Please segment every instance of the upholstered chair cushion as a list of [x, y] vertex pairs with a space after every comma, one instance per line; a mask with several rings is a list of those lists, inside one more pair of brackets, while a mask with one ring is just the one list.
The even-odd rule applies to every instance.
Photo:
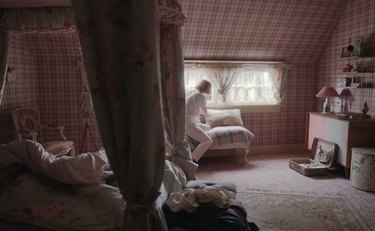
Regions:
[[43, 145], [46, 151], [50, 153], [55, 154], [61, 153], [74, 147], [74, 142], [70, 141], [51, 141], [49, 142], [44, 142]]

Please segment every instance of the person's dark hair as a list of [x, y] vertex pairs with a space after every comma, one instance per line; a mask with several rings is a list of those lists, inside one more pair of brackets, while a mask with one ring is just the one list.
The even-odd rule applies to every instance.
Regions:
[[207, 92], [208, 88], [210, 88], [211, 87], [211, 83], [207, 80], [204, 79], [202, 80], [196, 85], [196, 89], [200, 91], [201, 92]]

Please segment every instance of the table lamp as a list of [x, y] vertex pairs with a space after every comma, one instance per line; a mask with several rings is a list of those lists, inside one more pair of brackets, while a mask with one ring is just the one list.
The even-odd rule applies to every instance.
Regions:
[[348, 101], [353, 99], [353, 96], [350, 90], [346, 88], [342, 90], [340, 94], [341, 104], [341, 111], [346, 112], [348, 112]]
[[323, 106], [323, 112], [321, 113], [331, 113], [331, 106], [330, 97], [339, 97], [339, 95], [336, 90], [332, 87], [324, 86], [318, 93], [316, 96], [317, 97], [324, 97], [326, 98], [324, 103]]

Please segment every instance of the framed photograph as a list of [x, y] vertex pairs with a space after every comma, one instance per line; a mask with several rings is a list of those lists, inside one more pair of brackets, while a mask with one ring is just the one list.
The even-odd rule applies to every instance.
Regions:
[[354, 48], [352, 50], [348, 50], [348, 48], [347, 47], [343, 47], [341, 53], [341, 58], [353, 57], [357, 55], [357, 51], [356, 51], [355, 47], [351, 46]]
[[326, 165], [330, 167], [332, 167], [335, 163], [336, 158], [337, 150], [338, 149], [336, 144], [319, 138], [314, 138], [311, 153], [312, 154], [312, 158], [316, 161]]

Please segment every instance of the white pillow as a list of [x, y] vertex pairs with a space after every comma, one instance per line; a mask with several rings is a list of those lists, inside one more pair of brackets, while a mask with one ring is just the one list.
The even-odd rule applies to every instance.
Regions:
[[219, 126], [242, 126], [243, 128], [243, 122], [241, 117], [241, 113], [240, 109], [217, 110], [216, 110], [208, 109], [207, 111], [207, 115], [206, 122], [211, 128]]
[[57, 157], [46, 151], [43, 146], [39, 143], [27, 140], [13, 142], [6, 147], [10, 151], [22, 161], [22, 164], [28, 167], [34, 172], [45, 176], [63, 183], [83, 185], [90, 185], [102, 183], [106, 175], [103, 169], [107, 166], [108, 162], [106, 155], [100, 152], [94, 153], [85, 153], [72, 157], [69, 156]]

